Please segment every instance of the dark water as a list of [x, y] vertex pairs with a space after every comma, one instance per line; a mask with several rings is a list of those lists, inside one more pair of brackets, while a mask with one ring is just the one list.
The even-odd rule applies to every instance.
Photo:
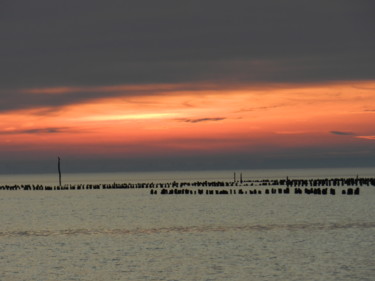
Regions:
[[[298, 195], [266, 195], [196, 196], [192, 195], [150, 196], [148, 190], [92, 190], [70, 191], [0, 191], [0, 280], [374, 280], [375, 266], [373, 255], [375, 251], [375, 187], [362, 187], [360, 196], [346, 196], [342, 195], [328, 196]], [[187, 173], [158, 174], [148, 174], [125, 175], [129, 181], [142, 179], [148, 181], [188, 178]], [[312, 172], [323, 178], [330, 170], [302, 170], [294, 171], [288, 170], [289, 177], [312, 177]], [[97, 182], [111, 178], [109, 182], [120, 181], [109, 175], [74, 175], [71, 182], [90, 179]], [[348, 170], [331, 170], [332, 177], [343, 173], [347, 176], [371, 176], [373, 169], [355, 171], [348, 175]], [[233, 173], [211, 172], [205, 175], [214, 177], [219, 173], [224, 180], [233, 178]], [[193, 180], [204, 176], [203, 172], [189, 176]], [[264, 178], [264, 174], [252, 172], [252, 177]], [[46, 182], [50, 180], [48, 176], [39, 176], [38, 180]], [[286, 171], [274, 171], [273, 176], [283, 175]]]
[[[93, 183], [91, 184], [111, 183], [115, 182], [117, 183], [130, 182], [134, 183], [141, 182], [161, 182], [182, 181], [215, 180], [228, 181], [233, 181], [235, 172], [237, 181], [242, 173], [244, 180], [269, 179], [302, 178], [327, 178], [356, 177], [357, 175], [363, 177], [375, 177], [375, 167], [370, 168], [354, 168], [314, 169], [278, 169], [231, 171], [227, 170], [221, 171], [187, 171], [165, 172], [139, 172], [95, 173], [73, 173], [67, 174], [63, 172], [62, 177], [62, 184], [84, 184]], [[0, 185], [29, 184], [38, 184], [55, 186], [59, 184], [57, 169], [55, 174], [36, 174], [6, 175], [0, 174]]]

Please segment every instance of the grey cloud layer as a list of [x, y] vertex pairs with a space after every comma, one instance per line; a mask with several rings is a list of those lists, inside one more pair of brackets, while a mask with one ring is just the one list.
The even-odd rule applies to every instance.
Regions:
[[[130, 97], [146, 95], [150, 96], [155, 95], [166, 94], [177, 91], [181, 92], [185, 91], [206, 90], [225, 91], [229, 85], [211, 84], [186, 84], [185, 83], [170, 85], [156, 84], [151, 87], [147, 84], [143, 85], [123, 85], [111, 87], [70, 87], [62, 89], [60, 93], [54, 92], [55, 88], [13, 89], [0, 89], [0, 112], [22, 109], [36, 109], [32, 114], [53, 114], [62, 107], [67, 105], [83, 103], [90, 100], [94, 100], [109, 97]], [[193, 105], [185, 104], [190, 107]]]
[[227, 118], [221, 117], [207, 117], [205, 118], [189, 119], [177, 119], [180, 121], [190, 123], [196, 123], [218, 121], [222, 121], [226, 119]]
[[238, 81], [247, 82], [258, 81], [293, 82], [362, 79], [371, 79], [375, 78], [374, 61], [375, 40], [373, 34], [375, 27], [373, 12], [375, 5], [372, 0], [348, 1], [303, 1], [299, 0], [281, 1], [151, 1], [51, 1], [47, 0], [25, 1], [4, 0], [0, 5], [1, 62], [0, 69], [0, 87], [7, 89], [63, 85], [105, 85], [131, 83], [160, 83], [206, 81]]
[[330, 132], [330, 133], [335, 135], [348, 136], [352, 136], [356, 135], [355, 133], [351, 132], [334, 131], [333, 131]]
[[48, 127], [46, 128], [39, 128], [23, 130], [4, 131], [0, 131], [0, 135], [4, 135], [21, 134], [54, 134], [70, 132], [68, 133], [76, 132], [70, 128], [66, 127]]

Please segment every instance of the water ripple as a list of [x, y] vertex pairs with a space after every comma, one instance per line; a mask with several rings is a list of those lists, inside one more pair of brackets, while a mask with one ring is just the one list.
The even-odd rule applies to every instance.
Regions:
[[59, 236], [63, 235], [67, 236], [74, 235], [133, 235], [146, 234], [179, 233], [197, 233], [216, 232], [239, 231], [266, 231], [279, 230], [296, 231], [300, 230], [307, 231], [311, 231], [345, 229], [357, 228], [362, 229], [375, 228], [375, 222], [353, 222], [351, 223], [328, 223], [290, 224], [279, 224], [257, 225], [231, 226], [210, 226], [168, 227], [140, 229], [76, 229], [54, 230], [33, 230], [11, 231], [6, 231], [0, 232], [0, 237], [19, 237], [42, 236]]

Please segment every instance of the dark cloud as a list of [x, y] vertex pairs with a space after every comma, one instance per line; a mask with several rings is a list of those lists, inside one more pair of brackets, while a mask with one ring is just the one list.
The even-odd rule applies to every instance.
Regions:
[[204, 118], [188, 119], [177, 119], [180, 121], [190, 123], [194, 123], [207, 122], [218, 121], [222, 121], [226, 119], [227, 118], [220, 117], [216, 117], [218, 118]]
[[348, 136], [352, 136], [356, 134], [352, 132], [333, 131], [332, 131], [329, 133], [336, 135]]
[[66, 127], [50, 127], [46, 128], [38, 128], [23, 130], [18, 130], [4, 131], [0, 131], [0, 135], [6, 135], [25, 134], [50, 134], [67, 133], [67, 132], [71, 133], [75, 131], [70, 128]]
[[375, 59], [375, 38], [373, 34], [375, 23], [373, 12], [375, 5], [372, 1], [333, 0], [328, 2], [323, 0], [309, 1], [294, 0], [286, 1], [250, 1], [246, 0], [226, 1], [157, 1], [145, 0], [115, 1], [81, 0], [56, 2], [47, 0], [21, 1], [3, 0], [0, 5], [1, 62], [0, 69], [0, 84], [3, 89], [69, 85], [106, 85], [136, 83], [159, 83], [204, 81], [283, 82], [294, 82], [361, 79], [373, 79], [375, 75], [374, 63]]
[[[100, 86], [96, 87], [92, 86], [80, 87], [50, 88], [46, 87], [40, 88], [5, 90], [0, 88], [0, 112], [21, 109], [36, 109], [33, 113], [41, 115], [46, 114], [53, 114], [57, 112], [64, 106], [72, 104], [80, 104], [91, 100], [114, 97], [128, 97], [146, 95], [154, 95], [167, 94], [170, 92], [183, 91], [206, 90], [225, 91], [229, 86], [219, 83], [212, 84], [202, 83], [189, 84], [183, 83], [179, 83], [171, 85], [157, 84], [151, 86], [147, 84], [138, 86], [139, 85]], [[192, 106], [186, 103], [185, 106]]]

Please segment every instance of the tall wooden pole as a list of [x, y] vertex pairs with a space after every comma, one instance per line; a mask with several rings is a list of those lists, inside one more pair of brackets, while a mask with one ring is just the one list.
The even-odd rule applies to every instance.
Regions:
[[61, 176], [60, 161], [60, 157], [58, 157], [58, 166], [59, 180], [59, 186], [61, 186]]

